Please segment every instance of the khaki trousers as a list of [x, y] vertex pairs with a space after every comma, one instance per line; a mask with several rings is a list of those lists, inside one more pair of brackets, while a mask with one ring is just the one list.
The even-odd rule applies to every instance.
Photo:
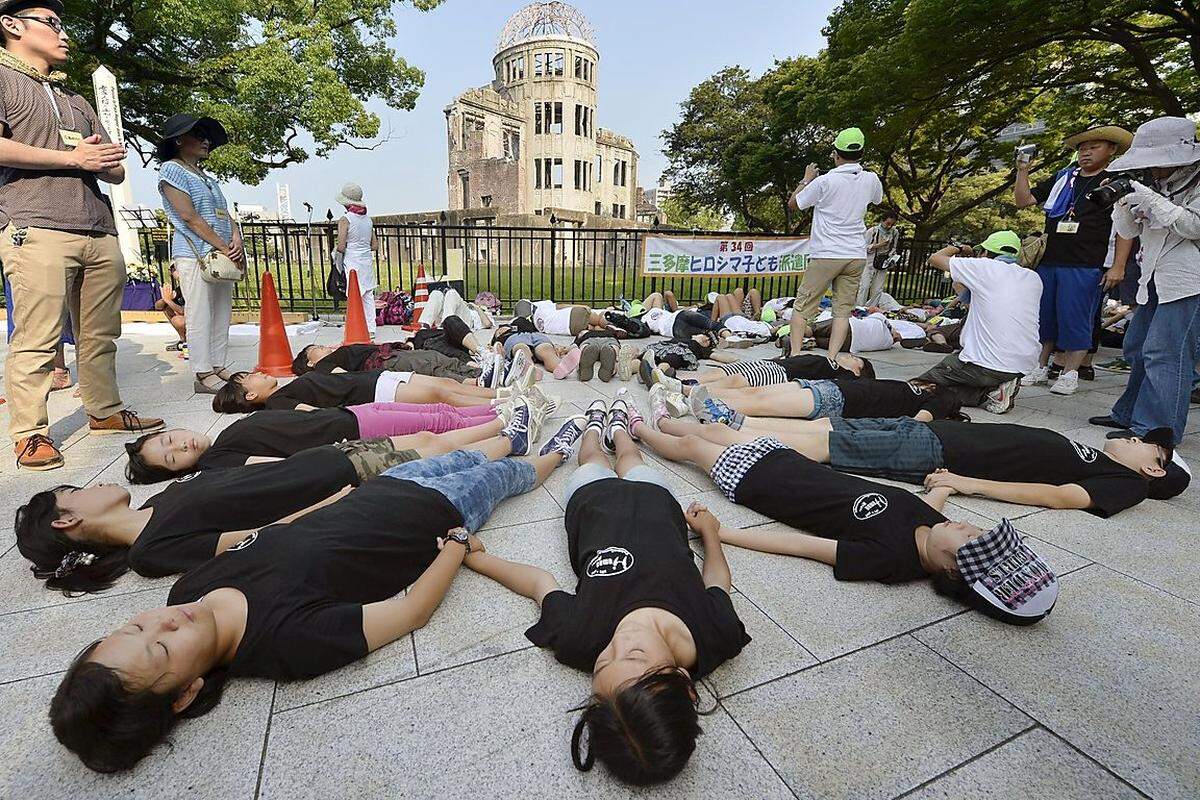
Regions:
[[116, 340], [121, 334], [120, 310], [127, 273], [116, 236], [98, 233], [74, 233], [33, 227], [18, 229], [10, 223], [0, 235], [0, 260], [12, 286], [14, 330], [5, 367], [6, 392], [10, 414], [10, 433], [14, 441], [35, 434], [47, 435], [49, 424], [46, 402], [51, 388], [53, 360], [63, 326], [64, 299], [68, 305], [74, 329], [81, 399], [87, 414], [101, 419], [122, 410], [115, 372]]
[[866, 263], [865, 258], [849, 259], [811, 258], [801, 281], [793, 307], [800, 318], [811, 325], [813, 319], [817, 316], [820, 302], [827, 289], [833, 287], [832, 310], [835, 319], [848, 319], [853, 310], [862, 274]]

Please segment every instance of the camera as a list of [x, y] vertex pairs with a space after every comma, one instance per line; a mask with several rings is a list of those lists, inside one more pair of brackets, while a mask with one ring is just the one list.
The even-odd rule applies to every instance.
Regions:
[[1085, 197], [1102, 208], [1111, 208], [1116, 202], [1134, 191], [1133, 178], [1129, 177], [1118, 177], [1088, 192]]
[[1016, 147], [1016, 160], [1018, 164], [1029, 164], [1038, 151], [1038, 144], [1027, 144]]

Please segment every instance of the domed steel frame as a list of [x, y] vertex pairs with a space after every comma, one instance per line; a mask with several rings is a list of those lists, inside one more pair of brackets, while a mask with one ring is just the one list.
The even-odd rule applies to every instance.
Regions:
[[496, 52], [500, 52], [520, 42], [549, 37], [565, 37], [581, 41], [596, 48], [595, 31], [581, 11], [566, 3], [555, 0], [551, 2], [534, 2], [521, 9], [510, 17], [498, 38]]

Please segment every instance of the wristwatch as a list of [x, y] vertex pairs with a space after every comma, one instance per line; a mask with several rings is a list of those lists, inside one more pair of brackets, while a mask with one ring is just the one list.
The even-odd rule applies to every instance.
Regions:
[[462, 545], [465, 549], [467, 554], [472, 553], [472, 548], [468, 533], [464, 532], [449, 532], [446, 537], [447, 541], [453, 541]]

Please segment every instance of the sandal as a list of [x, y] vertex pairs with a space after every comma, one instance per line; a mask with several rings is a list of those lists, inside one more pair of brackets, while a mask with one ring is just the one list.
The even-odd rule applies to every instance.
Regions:
[[51, 391], [58, 391], [67, 389], [74, 385], [70, 371], [65, 369], [54, 368], [53, 373]]
[[211, 394], [217, 394], [225, 382], [218, 377], [214, 372], [202, 374], [196, 374], [194, 379], [193, 388], [196, 393]]
[[234, 373], [232, 373], [225, 367], [218, 370], [214, 370], [211, 374], [224, 381], [228, 381], [232, 379]]

